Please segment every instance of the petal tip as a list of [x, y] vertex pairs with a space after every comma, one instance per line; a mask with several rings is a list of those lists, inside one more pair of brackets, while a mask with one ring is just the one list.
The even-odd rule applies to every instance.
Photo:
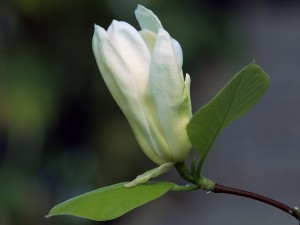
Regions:
[[141, 28], [150, 30], [155, 33], [157, 33], [159, 28], [163, 27], [162, 26], [160, 21], [156, 15], [152, 11], [147, 8], [143, 6], [138, 4], [136, 9], [135, 11], [135, 15]]
[[136, 9], [135, 12], [136, 13], [144, 11], [144, 12], [147, 11], [151, 11], [142, 5], [140, 4], [138, 4]]

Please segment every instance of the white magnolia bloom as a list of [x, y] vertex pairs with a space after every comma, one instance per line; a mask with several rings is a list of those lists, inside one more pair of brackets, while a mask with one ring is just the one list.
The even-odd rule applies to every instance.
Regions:
[[95, 25], [95, 32], [93, 38], [93, 50], [99, 68], [105, 82], [114, 98], [125, 115], [130, 125], [141, 148], [148, 157], [154, 162], [160, 166], [141, 175], [132, 183], [127, 186], [132, 186], [145, 181], [170, 169], [175, 162], [185, 161], [191, 146], [186, 131], [186, 127], [192, 116], [190, 98], [190, 78], [187, 73], [184, 80], [182, 69], [183, 57], [181, 48], [179, 44], [176, 40], [172, 39], [168, 32], [162, 27], [161, 23], [157, 17], [153, 12], [138, 4], [135, 14], [138, 21], [141, 27], [141, 31], [137, 31], [134, 27], [125, 22], [113, 21], [107, 31], [99, 26]]

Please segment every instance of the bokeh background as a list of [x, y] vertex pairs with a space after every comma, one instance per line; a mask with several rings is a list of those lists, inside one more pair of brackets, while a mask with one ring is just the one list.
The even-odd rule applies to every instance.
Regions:
[[[0, 225], [71, 224], [79, 225], [102, 224], [127, 225], [212, 224], [262, 224], [266, 225], [297, 224], [293, 218], [272, 207], [238, 197], [219, 194], [207, 194], [203, 191], [179, 193], [170, 193], [163, 197], [135, 210], [116, 220], [98, 223], [73, 217], [56, 217], [45, 220], [44, 215], [56, 204], [76, 195], [110, 184], [131, 180], [137, 175], [154, 166], [139, 149], [129, 125], [108, 91], [99, 73], [91, 48], [94, 22], [107, 28], [113, 19], [126, 21], [139, 28], [133, 13], [138, 3], [152, 9], [161, 20], [165, 28], [182, 46], [184, 53], [184, 70], [192, 76], [191, 96], [194, 110], [200, 107], [216, 93], [232, 75], [254, 59], [269, 74], [271, 81], [269, 90], [260, 103], [247, 115], [233, 124], [219, 137], [207, 159], [203, 171], [204, 175], [222, 184], [242, 188], [269, 196], [292, 206], [300, 206], [300, 87], [300, 1], [263, 0], [251, 1], [217, 0], [209, 1], [183, 0], [100, 0], [78, 1], [1, 0], [0, 5]], [[182, 183], [175, 170], [160, 178]]]

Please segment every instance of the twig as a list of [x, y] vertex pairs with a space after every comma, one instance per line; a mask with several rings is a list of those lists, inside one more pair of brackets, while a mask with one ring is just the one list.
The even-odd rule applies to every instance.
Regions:
[[258, 201], [263, 202], [267, 204], [275, 207], [291, 215], [300, 221], [300, 213], [298, 208], [292, 208], [282, 203], [272, 199], [255, 193], [242, 190], [234, 188], [227, 187], [216, 183], [212, 191], [212, 192], [217, 193], [223, 193], [235, 195], [253, 199]]

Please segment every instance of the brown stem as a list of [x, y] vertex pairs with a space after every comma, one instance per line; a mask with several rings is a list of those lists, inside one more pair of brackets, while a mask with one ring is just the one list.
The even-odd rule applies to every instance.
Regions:
[[300, 214], [299, 209], [295, 208], [292, 208], [286, 205], [274, 200], [258, 194], [242, 190], [228, 187], [221, 185], [216, 183], [212, 191], [215, 193], [223, 193], [235, 195], [253, 199], [258, 201], [263, 202], [270, 205], [275, 207], [291, 215], [297, 219], [299, 222], [300, 220]]

